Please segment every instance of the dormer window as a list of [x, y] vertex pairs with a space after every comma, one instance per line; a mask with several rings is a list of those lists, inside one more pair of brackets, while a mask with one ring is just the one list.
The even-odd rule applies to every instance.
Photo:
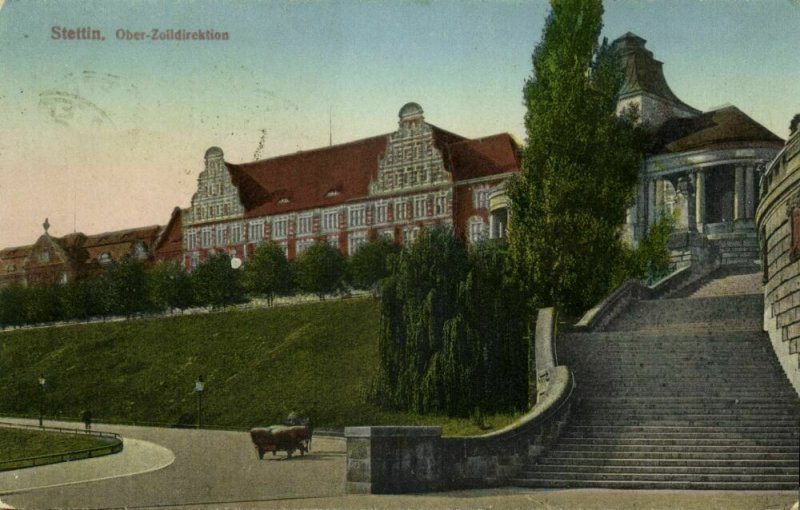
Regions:
[[12, 264], [13, 265], [8, 265], [6, 269], [7, 272], [15, 272], [16, 270], [16, 266]]
[[50, 262], [50, 254], [49, 250], [44, 250], [39, 254], [38, 259], [39, 263], [45, 264]]
[[110, 252], [103, 252], [98, 258], [98, 262], [101, 264], [108, 264], [112, 262], [112, 258]]
[[334, 197], [339, 195], [340, 193], [340, 191], [336, 189], [330, 189], [325, 195], [325, 197]]
[[280, 204], [286, 204], [290, 203], [290, 199], [285, 197], [280, 199], [279, 199], [277, 203]]

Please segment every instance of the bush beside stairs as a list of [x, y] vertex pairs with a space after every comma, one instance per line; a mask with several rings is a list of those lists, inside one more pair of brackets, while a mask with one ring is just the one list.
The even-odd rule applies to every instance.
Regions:
[[719, 278], [709, 280], [685, 298], [636, 301], [601, 332], [563, 334], [558, 341], [559, 361], [575, 370], [578, 403], [560, 439], [545, 456], [527, 464], [512, 484], [520, 486], [543, 487], [665, 489], [794, 490], [798, 485], [800, 458], [800, 400], [782, 371], [766, 333], [762, 331], [763, 302], [758, 275], [724, 274]]

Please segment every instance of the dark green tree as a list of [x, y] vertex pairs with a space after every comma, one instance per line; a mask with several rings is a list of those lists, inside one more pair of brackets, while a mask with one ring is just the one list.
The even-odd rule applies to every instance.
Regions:
[[23, 287], [14, 285], [0, 289], [0, 324], [4, 327], [21, 325], [27, 323], [26, 306], [26, 302], [29, 294], [28, 289]]
[[64, 318], [69, 320], [76, 319], [87, 319], [90, 315], [91, 305], [87, 278], [79, 280], [72, 281], [63, 286], [61, 294], [61, 307], [63, 312]]
[[461, 336], [453, 337], [452, 342], [466, 342], [474, 352], [473, 371], [469, 384], [470, 397], [457, 408], [460, 415], [469, 410], [469, 405], [478, 406], [484, 412], [524, 410], [528, 402], [528, 355], [526, 303], [519, 284], [513, 273], [513, 267], [507, 247], [502, 243], [488, 241], [472, 246], [469, 251], [468, 272], [459, 287], [459, 316], [464, 318]]
[[539, 305], [553, 305], [569, 313], [580, 313], [610, 291], [615, 267], [623, 263], [621, 233], [626, 207], [631, 203], [642, 159], [641, 142], [630, 116], [616, 116], [616, 96], [623, 79], [616, 56], [608, 43], [598, 44], [603, 10], [601, 0], [553, 0], [542, 38], [533, 55], [533, 71], [524, 88], [527, 139], [523, 157], [523, 172], [510, 185], [513, 225], [509, 230], [511, 251], [527, 294]]
[[111, 313], [128, 316], [145, 311], [150, 308], [147, 284], [147, 277], [143, 263], [134, 257], [127, 257], [111, 264], [103, 275], [108, 284], [108, 293], [105, 298], [109, 300], [109, 308]]
[[457, 333], [449, 336], [456, 341], [445, 350], [445, 326], [457, 315], [459, 286], [467, 270], [467, 252], [449, 229], [436, 228], [431, 230], [423, 229], [414, 244], [404, 249], [396, 259], [390, 276], [384, 280], [382, 288], [382, 322], [379, 340], [380, 367], [373, 392], [374, 401], [385, 407], [421, 413], [441, 411], [458, 406], [452, 393], [462, 391], [459, 382], [470, 378], [462, 372], [469, 371], [472, 365], [459, 367], [460, 362], [470, 357], [470, 353], [458, 351], [466, 346], [457, 340]]
[[346, 262], [339, 250], [324, 242], [317, 242], [302, 253], [296, 260], [295, 266], [297, 287], [302, 291], [316, 294], [321, 300], [326, 295], [332, 293], [340, 287], [346, 270]]
[[651, 225], [646, 235], [640, 242], [636, 249], [628, 249], [626, 255], [627, 261], [625, 278], [635, 278], [643, 280], [652, 281], [668, 274], [671, 262], [670, 252], [668, 245], [670, 237], [674, 230], [675, 220], [673, 216], [665, 213], [655, 224]]
[[258, 247], [248, 261], [244, 268], [244, 284], [249, 293], [265, 297], [270, 305], [275, 295], [284, 295], [290, 293], [292, 286], [292, 274], [290, 266], [282, 248], [276, 243], [270, 242]]
[[389, 257], [399, 252], [399, 246], [391, 240], [384, 237], [379, 238], [361, 246], [348, 260], [348, 278], [353, 287], [361, 289], [373, 288], [381, 280], [389, 275], [389, 267], [388, 263]]
[[62, 288], [58, 285], [48, 285], [39, 287], [31, 287], [26, 290], [24, 302], [25, 308], [26, 323], [31, 324], [52, 322], [62, 319], [61, 299], [60, 294]]
[[244, 301], [244, 291], [241, 282], [241, 272], [237, 269], [232, 268], [230, 257], [226, 254], [214, 254], [202, 263], [192, 272], [191, 279], [196, 301], [203, 305], [210, 305], [216, 309], [225, 305]]
[[181, 309], [191, 306], [193, 299], [193, 291], [191, 277], [178, 263], [170, 261], [160, 261], [148, 273], [148, 287], [149, 299], [154, 306], [161, 310]]

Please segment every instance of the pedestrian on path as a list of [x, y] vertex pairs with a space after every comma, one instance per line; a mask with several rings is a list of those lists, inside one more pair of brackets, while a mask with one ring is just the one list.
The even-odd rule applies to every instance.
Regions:
[[82, 417], [82, 421], [84, 422], [86, 431], [90, 431], [91, 429], [92, 415], [91, 411], [87, 409], [83, 412]]

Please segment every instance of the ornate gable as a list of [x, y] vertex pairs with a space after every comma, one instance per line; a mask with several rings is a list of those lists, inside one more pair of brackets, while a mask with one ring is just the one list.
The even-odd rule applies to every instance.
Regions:
[[377, 177], [370, 184], [368, 192], [372, 195], [380, 194], [450, 182], [452, 178], [446, 170], [442, 154], [435, 144], [433, 127], [425, 122], [422, 108], [414, 102], [403, 105], [399, 113], [399, 129], [390, 135], [385, 152], [379, 159]]
[[228, 169], [225, 164], [223, 151], [217, 147], [211, 147], [205, 153], [205, 167], [198, 177], [198, 188], [192, 199], [192, 204], [184, 219], [185, 224], [189, 225], [242, 217], [245, 209], [240, 199], [238, 190], [233, 183]]

